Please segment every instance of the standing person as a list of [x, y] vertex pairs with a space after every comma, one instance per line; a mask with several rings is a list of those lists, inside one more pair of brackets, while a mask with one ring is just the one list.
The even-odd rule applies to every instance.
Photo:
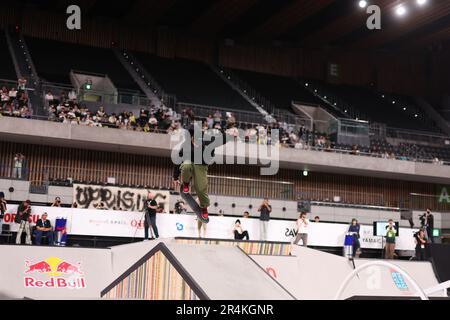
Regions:
[[5, 199], [4, 200], [5, 196], [3, 192], [0, 192], [0, 235], [2, 231], [2, 226], [4, 215], [7, 209], [6, 203], [7, 204], [6, 200]]
[[350, 232], [353, 236], [353, 257], [361, 255], [360, 254], [360, 240], [359, 242], [360, 234], [360, 224], [359, 224], [357, 219], [352, 219], [351, 224], [349, 227], [348, 232], [349, 234]]
[[48, 243], [51, 247], [53, 244], [53, 228], [52, 228], [50, 220], [46, 219], [48, 218], [47, 212], [43, 213], [41, 219], [38, 220], [36, 224], [35, 239], [35, 244], [40, 245], [42, 244], [42, 236], [46, 236], [48, 240]]
[[395, 244], [397, 231], [393, 220], [389, 218], [388, 224], [386, 227], [386, 237], [385, 254], [385, 258], [388, 259], [394, 259], [395, 251]]
[[158, 229], [156, 225], [156, 211], [158, 206], [153, 194], [149, 191], [147, 199], [145, 202], [145, 218], [144, 222], [145, 232], [145, 240], [149, 240], [149, 235], [148, 231], [150, 226], [152, 227], [155, 238], [158, 239], [159, 237]]
[[243, 230], [241, 225], [241, 221], [239, 219], [235, 221], [235, 224], [233, 229], [234, 237], [235, 240], [242, 240], [244, 239], [249, 240], [249, 235], [247, 230]]
[[51, 206], [52, 207], [61, 207], [61, 201], [60, 197], [56, 197], [54, 201]]
[[21, 179], [22, 179], [22, 173], [24, 156], [22, 154], [18, 153], [14, 156], [14, 175], [13, 173], [14, 178]]
[[432, 243], [434, 242], [433, 237], [434, 221], [434, 217], [430, 209], [427, 209], [425, 213], [420, 217], [421, 226], [425, 233], [425, 237], [431, 241]]
[[307, 246], [308, 238], [308, 233], [309, 219], [306, 218], [306, 212], [302, 212], [296, 222], [297, 228], [297, 234], [295, 240], [294, 239], [294, 244], [298, 245], [299, 241], [302, 240], [302, 245], [306, 247]]
[[197, 225], [198, 237], [201, 238], [202, 238], [202, 230], [203, 232], [203, 238], [207, 237], [206, 236], [206, 234], [207, 224], [202, 222], [201, 220], [197, 218]]
[[21, 237], [23, 232], [25, 231], [26, 233], [26, 244], [30, 245], [32, 244], [31, 239], [31, 232], [29, 220], [31, 213], [31, 204], [30, 200], [27, 200], [19, 206], [17, 212], [15, 219], [16, 223], [20, 224], [19, 229], [17, 233], [16, 240], [16, 244], [21, 244]]
[[264, 241], [267, 240], [268, 227], [270, 219], [270, 213], [272, 212], [272, 208], [269, 202], [268, 198], [264, 198], [263, 202], [260, 207], [259, 206], [258, 212], [260, 212], [260, 239]]
[[425, 261], [426, 259], [426, 248], [427, 240], [424, 229], [420, 229], [416, 235], [415, 234], [416, 241], [416, 245], [415, 249], [416, 259], [419, 261]]

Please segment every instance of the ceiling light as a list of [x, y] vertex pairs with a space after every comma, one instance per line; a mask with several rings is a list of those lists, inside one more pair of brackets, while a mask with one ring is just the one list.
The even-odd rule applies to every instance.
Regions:
[[399, 5], [396, 9], [396, 13], [398, 16], [402, 16], [405, 15], [407, 10], [406, 10], [405, 6], [401, 5]]
[[367, 1], [363, 0], [359, 1], [359, 7], [361, 8], [365, 8], [367, 5]]
[[427, 0], [417, 0], [417, 4], [420, 6], [425, 5], [427, 2]]

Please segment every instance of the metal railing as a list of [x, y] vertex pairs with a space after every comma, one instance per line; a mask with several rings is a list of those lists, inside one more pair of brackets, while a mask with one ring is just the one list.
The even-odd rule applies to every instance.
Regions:
[[297, 200], [305, 200], [322, 202], [326, 203], [349, 204], [362, 205], [366, 205], [385, 206], [383, 194], [377, 193], [372, 193], [349, 191], [344, 190], [340, 189], [326, 189], [328, 188], [312, 189], [308, 188], [308, 191], [297, 192]]
[[218, 111], [222, 114], [222, 119], [226, 119], [226, 113], [228, 112], [233, 113], [237, 121], [242, 122], [249, 123], [262, 124], [266, 122], [263, 115], [257, 112], [237, 111], [233, 109], [229, 109], [216, 107], [212, 106], [207, 106], [189, 103], [179, 102], [175, 107], [176, 112], [181, 114], [185, 109], [191, 109], [196, 117], [206, 118], [210, 115], [213, 116]]
[[[322, 152], [330, 152], [350, 155], [357, 156], [365, 156], [375, 158], [386, 158], [384, 154], [380, 153], [365, 152], [356, 150], [352, 150], [349, 146], [349, 149], [345, 149], [328, 146], [314, 146], [313, 143], [309, 143], [303, 140], [297, 143], [292, 143], [290, 144], [281, 142], [278, 144], [280, 148], [291, 148], [299, 150], [306, 150]], [[395, 155], [394, 158], [388, 158], [391, 160], [396, 160], [409, 161], [432, 164], [437, 165], [441, 165], [450, 166], [450, 162], [441, 160], [436, 163], [434, 159], [426, 158], [420, 158], [420, 156], [411, 156]], [[107, 123], [101, 123], [102, 127], [109, 128], [118, 128], [115, 125]], [[32, 116], [28, 119], [45, 120], [50, 120], [46, 117], [36, 116]], [[149, 131], [151, 132], [163, 134], [169, 133], [167, 131], [158, 129]], [[258, 123], [246, 122], [237, 122], [240, 123], [247, 124], [251, 126]], [[272, 141], [272, 144], [276, 144], [278, 142]]]

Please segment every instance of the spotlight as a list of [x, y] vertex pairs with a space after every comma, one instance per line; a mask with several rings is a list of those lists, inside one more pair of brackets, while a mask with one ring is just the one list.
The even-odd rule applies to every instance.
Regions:
[[367, 5], [367, 1], [363, 0], [359, 1], [359, 7], [361, 8], [365, 8]]
[[309, 85], [309, 83], [305, 83], [305, 86], [308, 87]]
[[407, 10], [406, 10], [405, 6], [401, 5], [399, 5], [396, 9], [396, 13], [398, 16], [402, 16], [405, 15]]
[[324, 99], [327, 99], [327, 96], [324, 96]]
[[396, 104], [396, 103], [395, 99], [393, 102], [392, 100], [392, 104]]
[[415, 114], [415, 118], [419, 117], [418, 116], [418, 114]]
[[405, 111], [408, 109], [405, 107], [402, 109]]
[[419, 6], [422, 6], [426, 4], [427, 2], [427, 0], [418, 0], [416, 1]]
[[308, 176], [309, 172], [306, 170], [303, 171], [303, 176], [306, 177]]

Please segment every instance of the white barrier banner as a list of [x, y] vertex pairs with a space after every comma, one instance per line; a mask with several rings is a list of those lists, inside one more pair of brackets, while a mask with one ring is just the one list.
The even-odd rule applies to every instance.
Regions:
[[[131, 237], [142, 238], [144, 234], [143, 212], [110, 211], [103, 210], [37, 207], [32, 207], [32, 224], [35, 224], [42, 214], [46, 211], [53, 226], [57, 217], [63, 217], [68, 219], [67, 226], [67, 233], [74, 235], [117, 237]], [[199, 237], [196, 217], [192, 215], [158, 214], [156, 221], [159, 233], [161, 238], [182, 237]], [[348, 226], [344, 224], [316, 223], [311, 222], [309, 226], [308, 245], [315, 246], [342, 247]], [[234, 239], [233, 230], [234, 224], [237, 218], [211, 216], [206, 231], [206, 238], [229, 239]], [[295, 221], [277, 220], [269, 221], [268, 241], [292, 242], [295, 238], [296, 230]], [[361, 248], [382, 249], [382, 238], [373, 236], [373, 226], [361, 226], [360, 238]], [[400, 250], [414, 250], [415, 244], [413, 235], [418, 229], [400, 228], [395, 247]], [[251, 240], [260, 240], [259, 230], [260, 224], [259, 219], [245, 218], [240, 218], [243, 229], [248, 231]], [[18, 225], [14, 223], [14, 218], [18, 205], [8, 205], [8, 209], [5, 215], [3, 223], [10, 224], [12, 231], [17, 231]]]

